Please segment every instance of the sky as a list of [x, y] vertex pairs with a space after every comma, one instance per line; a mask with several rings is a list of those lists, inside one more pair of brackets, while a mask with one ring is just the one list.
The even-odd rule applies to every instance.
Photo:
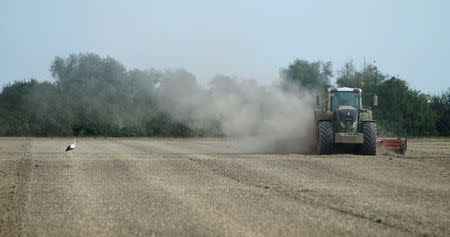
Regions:
[[0, 0], [0, 87], [15, 81], [33, 78], [43, 81], [53, 80], [49, 71], [50, 64], [56, 56], [66, 57], [72, 54], [90, 52], [115, 58], [129, 69], [137, 68], [142, 69], [152, 68], [161, 69], [184, 68], [193, 73], [199, 81], [205, 83], [216, 74], [223, 74], [246, 79], [254, 79], [263, 84], [269, 84], [279, 78], [280, 69], [285, 68], [296, 59], [331, 61], [337, 71], [350, 59], [360, 67], [366, 63], [374, 63], [384, 73], [397, 76], [407, 81], [412, 88], [427, 93], [438, 94], [450, 87], [450, 78], [448, 71], [450, 64], [450, 1], [381, 0], [365, 1], [361, 0], [273, 1], [205, 1], [150, 1], [116, 1], [110, 0], [44, 1]]

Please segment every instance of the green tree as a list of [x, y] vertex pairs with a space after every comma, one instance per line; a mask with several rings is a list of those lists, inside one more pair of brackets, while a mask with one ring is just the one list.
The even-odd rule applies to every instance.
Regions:
[[378, 89], [379, 99], [379, 106], [376, 111], [376, 118], [379, 122], [381, 128], [393, 134], [386, 134], [388, 135], [417, 136], [432, 136], [437, 134], [435, 125], [437, 118], [436, 114], [432, 109], [428, 101], [428, 97], [418, 91], [410, 89], [406, 81], [393, 77], [390, 79], [382, 83]]
[[58, 89], [53, 83], [47, 82], [39, 82], [34, 79], [27, 81], [22, 81], [6, 86], [0, 96], [0, 107], [3, 111], [1, 117], [0, 134], [7, 135], [28, 135], [41, 136], [50, 134], [60, 136], [64, 136], [71, 135], [71, 128], [66, 124], [70, 124], [65, 108], [65, 101]]
[[436, 114], [437, 118], [436, 125], [437, 134], [440, 136], [450, 136], [450, 88], [448, 88], [447, 91], [443, 92], [440, 96], [436, 96], [438, 95], [432, 97], [430, 103], [431, 107]]
[[364, 92], [371, 93], [376, 93], [379, 87], [388, 76], [384, 74], [379, 71], [379, 70], [375, 65], [369, 64], [363, 67], [361, 71], [356, 70], [355, 64], [351, 61], [346, 63], [342, 69], [338, 71], [338, 77], [336, 82], [339, 87], [362, 88]]
[[114, 127], [122, 127], [126, 120], [132, 120], [134, 114], [128, 113], [133, 102], [133, 97], [129, 92], [129, 86], [128, 73], [123, 65], [118, 62], [114, 59], [109, 57], [103, 58], [95, 54], [88, 53], [86, 54], [73, 54], [66, 58], [56, 57], [50, 68], [57, 85], [61, 90], [68, 102], [68, 107], [72, 109], [73, 113], [73, 119], [72, 124], [74, 131], [88, 135], [105, 135], [109, 136], [114, 134]]
[[285, 87], [288, 87], [291, 82], [295, 85], [308, 90], [318, 90], [330, 87], [330, 80], [333, 76], [332, 62], [325, 62], [317, 61], [311, 63], [305, 60], [296, 59], [294, 62], [289, 65], [287, 69], [281, 69], [281, 76], [285, 82]]

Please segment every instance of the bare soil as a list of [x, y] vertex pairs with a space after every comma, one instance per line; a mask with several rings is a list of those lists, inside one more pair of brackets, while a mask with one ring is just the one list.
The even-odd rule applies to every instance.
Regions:
[[338, 154], [326, 156], [295, 154], [242, 153], [239, 143], [222, 139], [81, 139], [74, 151], [68, 155], [64, 150], [73, 140], [69, 139], [23, 138], [0, 138], [0, 236], [228, 236], [450, 236], [450, 139], [423, 139], [409, 140], [406, 157], [385, 151], [378, 151], [378, 156], [362, 156], [350, 154]]

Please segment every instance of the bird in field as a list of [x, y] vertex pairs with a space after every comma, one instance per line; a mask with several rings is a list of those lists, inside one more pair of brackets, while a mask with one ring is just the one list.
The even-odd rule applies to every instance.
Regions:
[[78, 141], [76, 138], [74, 141], [74, 143], [73, 143], [66, 148], [66, 152], [68, 152], [74, 149], [75, 149], [76, 145], [76, 144]]

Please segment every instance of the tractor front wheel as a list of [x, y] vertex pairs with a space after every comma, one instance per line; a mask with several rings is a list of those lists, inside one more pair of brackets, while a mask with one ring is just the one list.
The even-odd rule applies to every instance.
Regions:
[[364, 135], [363, 142], [363, 143], [360, 147], [360, 151], [359, 153], [363, 155], [376, 155], [376, 144], [377, 134], [376, 123], [372, 122], [364, 122], [362, 125], [361, 130]]
[[333, 130], [333, 126], [332, 122], [328, 121], [320, 121], [318, 125], [318, 131], [317, 148], [318, 154], [331, 154], [333, 151], [334, 137]]

